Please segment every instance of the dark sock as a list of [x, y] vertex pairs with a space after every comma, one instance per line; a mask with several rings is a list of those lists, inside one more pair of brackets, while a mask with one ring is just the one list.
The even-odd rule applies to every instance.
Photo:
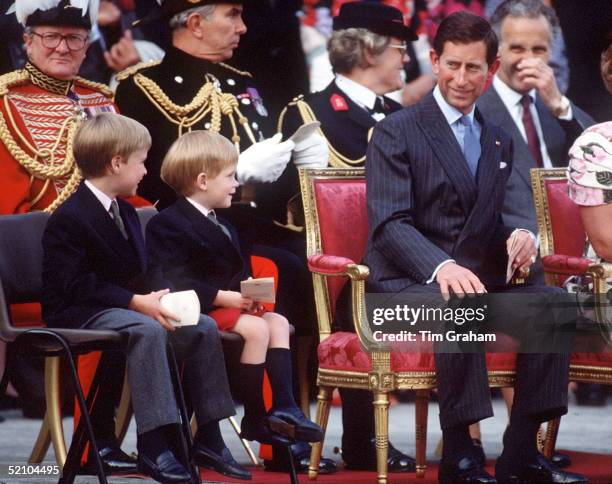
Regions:
[[450, 463], [454, 463], [471, 451], [472, 443], [469, 431], [469, 425], [459, 425], [442, 430], [443, 446], [443, 461]]
[[518, 462], [525, 463], [532, 461], [535, 457], [537, 453], [537, 433], [540, 426], [539, 420], [527, 416], [523, 416], [512, 414], [510, 420], [510, 424], [505, 433], [503, 441], [504, 445], [503, 455], [505, 461], [514, 465]]
[[195, 437], [196, 442], [206, 447], [219, 454], [226, 446], [221, 433], [218, 421], [214, 420], [205, 423], [202, 425], [198, 424], [198, 430]]
[[297, 407], [293, 394], [293, 383], [291, 354], [290, 350], [286, 348], [269, 348], [267, 352], [266, 361], [266, 369], [272, 389], [273, 397], [273, 407]]
[[243, 387], [243, 400], [245, 411], [245, 416], [254, 419], [259, 419], [265, 416], [266, 412], [263, 400], [263, 394], [262, 389], [265, 363], [255, 364], [240, 363], [240, 368], [241, 380]]
[[142, 454], [146, 454], [149, 458], [155, 461], [160, 454], [168, 449], [166, 438], [166, 426], [161, 426], [147, 432], [137, 435], [137, 444], [138, 452]]

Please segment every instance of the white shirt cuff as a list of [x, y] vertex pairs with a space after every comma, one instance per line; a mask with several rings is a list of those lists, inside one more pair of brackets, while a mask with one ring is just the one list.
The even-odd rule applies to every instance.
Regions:
[[456, 261], [452, 259], [448, 259], [439, 264], [434, 271], [431, 277], [426, 282], [426, 284], [429, 284], [435, 281], [438, 272], [441, 268], [441, 267], [450, 262], [451, 262], [455, 263]]
[[558, 119], [566, 121], [571, 121], [573, 118], [573, 113], [571, 104], [571, 102], [565, 115], [558, 116], [560, 117], [556, 118]]

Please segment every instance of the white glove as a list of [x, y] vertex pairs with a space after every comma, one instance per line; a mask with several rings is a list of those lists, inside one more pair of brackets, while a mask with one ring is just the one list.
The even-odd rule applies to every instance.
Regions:
[[315, 132], [312, 133], [312, 134], [303, 140], [296, 143], [294, 149], [292, 158], [295, 165], [300, 168], [323, 168], [328, 166], [329, 151], [327, 142], [324, 137]]
[[237, 167], [237, 179], [240, 184], [244, 184], [250, 182], [272, 182], [276, 180], [280, 177], [291, 158], [291, 153], [295, 146], [294, 142], [290, 140], [281, 142], [282, 137], [282, 133], [278, 133], [272, 137], [254, 144], [240, 154]]

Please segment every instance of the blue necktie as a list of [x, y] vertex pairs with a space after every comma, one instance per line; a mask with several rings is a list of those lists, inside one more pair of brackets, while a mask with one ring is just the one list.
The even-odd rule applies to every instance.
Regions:
[[474, 177], [476, 176], [481, 150], [480, 141], [475, 134], [472, 123], [469, 117], [464, 115], [460, 119], [460, 123], [464, 125], [463, 148], [463, 152], [469, 167], [470, 171]]

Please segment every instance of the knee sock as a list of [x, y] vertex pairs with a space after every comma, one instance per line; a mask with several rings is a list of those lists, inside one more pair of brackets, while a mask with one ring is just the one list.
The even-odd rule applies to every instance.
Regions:
[[471, 452], [472, 442], [469, 432], [469, 424], [451, 427], [442, 431], [443, 439], [443, 460], [448, 463], [452, 464], [458, 461], [462, 457]]
[[226, 446], [221, 433], [218, 420], [213, 420], [200, 425], [198, 422], [198, 430], [195, 437], [196, 442], [219, 454]]
[[137, 435], [137, 444], [138, 452], [146, 454], [151, 459], [155, 461], [160, 454], [168, 449], [166, 438], [166, 426], [161, 426], [149, 431]]
[[288, 348], [269, 348], [267, 352], [266, 361], [266, 369], [272, 388], [274, 407], [297, 407], [293, 394], [293, 383], [291, 353]]
[[510, 424], [505, 433], [503, 438], [504, 448], [503, 453], [506, 462], [511, 462], [514, 466], [517, 462], [526, 463], [534, 459], [537, 454], [537, 433], [540, 426], [539, 420], [523, 415], [516, 415], [513, 413], [510, 419]]
[[263, 398], [262, 388], [265, 363], [255, 364], [240, 363], [241, 382], [243, 387], [243, 399], [245, 411], [245, 417], [256, 419], [262, 418], [266, 413]]

